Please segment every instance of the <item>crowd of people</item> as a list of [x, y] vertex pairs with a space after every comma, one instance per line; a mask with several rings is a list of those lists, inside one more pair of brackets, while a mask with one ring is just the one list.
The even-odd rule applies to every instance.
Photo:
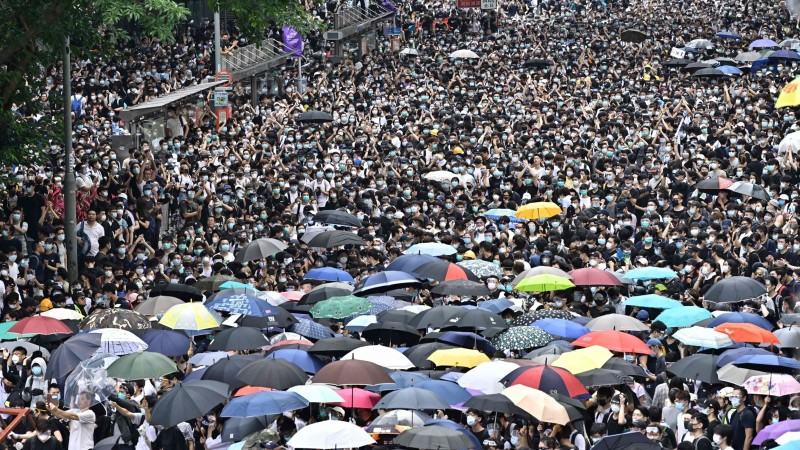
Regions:
[[[477, 305], [508, 298], [515, 305], [498, 312], [509, 321], [539, 310], [561, 311], [569, 317], [631, 316], [649, 327], [639, 335], [652, 355], [617, 354], [647, 371], [623, 387], [590, 386], [581, 420], [557, 425], [511, 413], [468, 408], [431, 412], [467, 427], [485, 449], [588, 449], [605, 437], [638, 431], [659, 448], [752, 450], [754, 437], [770, 424], [799, 419], [800, 396], [754, 395], [743, 387], [676, 377], [669, 366], [699, 351], [673, 337], [678, 328], [657, 321], [654, 308], [624, 306], [628, 297], [655, 293], [714, 313], [739, 312], [766, 320], [771, 331], [796, 324], [800, 244], [797, 145], [781, 142], [798, 128], [795, 108], [774, 108], [779, 91], [798, 74], [797, 58], [742, 60], [750, 42], [764, 37], [779, 42], [796, 37], [795, 23], [782, 5], [743, 2], [503, 1], [497, 10], [458, 9], [454, 2], [396, 2], [401, 47], [415, 51], [393, 51], [386, 35], [360, 59], [349, 53], [340, 64], [330, 62], [331, 46], [318, 34], [307, 37], [303, 61], [308, 89], [298, 91], [296, 62], [286, 63], [280, 93], [259, 93], [257, 105], [242, 85], [231, 90], [232, 116], [217, 127], [213, 109], [170, 107], [160, 137], [144, 140], [122, 157], [111, 137], [128, 132], [120, 111], [201, 81], [213, 73], [213, 26], [207, 21], [182, 27], [172, 44], [142, 35], [119, 47], [111, 58], [78, 60], [72, 67], [78, 218], [78, 282], [69, 283], [64, 224], [64, 150], [61, 141], [49, 144], [46, 164], [10, 166], [0, 212], [0, 274], [3, 322], [19, 321], [54, 308], [72, 309], [84, 317], [103, 309], [136, 309], [156, 284], [175, 283], [192, 286], [211, 276], [230, 276], [261, 291], [303, 295], [322, 282], [304, 278], [313, 268], [345, 270], [358, 283], [379, 272], [415, 244], [440, 243], [454, 247], [449, 262], [486, 261], [498, 267], [497, 274], [481, 277], [489, 294], [469, 297], [436, 295], [433, 282], [406, 293], [416, 306]], [[37, 427], [18, 425], [7, 444], [29, 449], [89, 449], [106, 436], [124, 436], [122, 449], [221, 449], [233, 444], [222, 439], [221, 406], [175, 428], [150, 426], [151, 409], [164, 394], [199, 367], [186, 361], [207, 348], [211, 335], [193, 335], [193, 352], [174, 358], [180, 371], [159, 380], [128, 381], [115, 387], [120, 402], [95, 404], [88, 393], [62, 400], [63, 381], [47, 379], [47, 354], [9, 344], [2, 367], [2, 394], [10, 407], [33, 407]], [[609, 288], [597, 287], [533, 293], [515, 290], [517, 275], [543, 265], [567, 271], [592, 267], [620, 275], [645, 266], [672, 269], [678, 277]], [[287, 414], [269, 425], [276, 437], [266, 448], [282, 447], [305, 425], [336, 418], [366, 427], [377, 415], [370, 410], [324, 407]], [[354, 215], [362, 226], [337, 228], [355, 232], [366, 244], [319, 248], [309, 246], [303, 235], [326, 225], [314, 217], [334, 209]], [[708, 300], [704, 296], [715, 284], [740, 275], [764, 284], [767, 294], [737, 304]], [[248, 262], [234, 260], [240, 248], [261, 237], [282, 241], [287, 247], [269, 257]], [[52, 66], [40, 99], [43, 115], [59, 113], [62, 71]], [[513, 211], [535, 202], [554, 202], [562, 212], [535, 221], [493, 211]], [[685, 63], [703, 61], [706, 67], [737, 65], [742, 75], [695, 76]], [[221, 42], [224, 54], [249, 43], [231, 24]], [[729, 191], [719, 180], [741, 181], [763, 188], [763, 197]], [[331, 122], [301, 123], [297, 116], [310, 109], [331, 113]], [[343, 320], [324, 324], [337, 336], [358, 336]], [[328, 22], [339, 4], [330, 1], [311, 11]], [[794, 346], [768, 347], [768, 351], [793, 360], [798, 357]], [[515, 360], [532, 348], [489, 354], [490, 358]], [[630, 42], [622, 33], [635, 28], [646, 36], [642, 42]], [[473, 50], [478, 58], [450, 58], [458, 50]], [[673, 48], [693, 59], [675, 65]], [[711, 41], [697, 48], [685, 47], [696, 38]], [[722, 31], [739, 34], [739, 39], [717, 37]], [[759, 445], [766, 449], [779, 445], [770, 438]], [[47, 341], [42, 346], [53, 351], [60, 341]], [[280, 40], [280, 29], [267, 34]]]

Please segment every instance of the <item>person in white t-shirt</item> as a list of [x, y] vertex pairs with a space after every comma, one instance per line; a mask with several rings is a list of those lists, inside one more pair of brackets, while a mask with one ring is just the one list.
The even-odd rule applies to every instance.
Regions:
[[47, 408], [53, 416], [65, 420], [69, 420], [69, 443], [67, 448], [71, 450], [91, 450], [94, 446], [94, 432], [96, 420], [95, 413], [90, 409], [92, 397], [91, 393], [86, 390], [78, 394], [77, 401], [77, 408], [73, 408], [65, 411], [47, 401]]

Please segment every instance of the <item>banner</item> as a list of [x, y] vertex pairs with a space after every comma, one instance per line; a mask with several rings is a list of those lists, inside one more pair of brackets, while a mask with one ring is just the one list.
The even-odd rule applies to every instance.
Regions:
[[295, 29], [289, 26], [283, 26], [283, 37], [284, 51], [292, 54], [293, 57], [299, 57], [303, 55], [304, 45], [302, 37]]
[[391, 11], [392, 15], [396, 15], [398, 11], [398, 10], [391, 0], [383, 0], [382, 5], [385, 8]]

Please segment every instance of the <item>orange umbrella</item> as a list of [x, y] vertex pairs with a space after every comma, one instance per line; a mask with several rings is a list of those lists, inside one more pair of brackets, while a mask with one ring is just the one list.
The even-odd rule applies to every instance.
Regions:
[[615, 330], [609, 330], [605, 331], [597, 331], [589, 333], [573, 341], [572, 345], [576, 347], [588, 347], [597, 345], [605, 348], [613, 352], [626, 353], [646, 354], [647, 355], [652, 354], [652, 350], [640, 339], [632, 335]]
[[780, 345], [780, 341], [773, 333], [755, 325], [748, 323], [725, 323], [713, 328], [717, 331], [728, 335], [734, 342], [774, 344]]
[[239, 397], [256, 393], [261, 392], [270, 391], [274, 390], [271, 388], [263, 387], [245, 386], [236, 390], [233, 397]]

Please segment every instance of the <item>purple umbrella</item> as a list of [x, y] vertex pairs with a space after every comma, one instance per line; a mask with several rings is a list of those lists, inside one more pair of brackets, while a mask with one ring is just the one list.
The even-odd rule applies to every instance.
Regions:
[[774, 355], [774, 354], [764, 349], [752, 347], [743, 347], [724, 351], [720, 356], [717, 362], [718, 367], [722, 367], [733, 362], [746, 355]]
[[789, 420], [766, 426], [762, 431], [757, 434], [752, 443], [755, 445], [759, 445], [769, 439], [776, 439], [786, 433], [796, 431], [800, 431], [800, 420]]
[[753, 41], [749, 46], [750, 49], [762, 48], [766, 48], [777, 47], [778, 45], [776, 42], [770, 39], [763, 38]]

